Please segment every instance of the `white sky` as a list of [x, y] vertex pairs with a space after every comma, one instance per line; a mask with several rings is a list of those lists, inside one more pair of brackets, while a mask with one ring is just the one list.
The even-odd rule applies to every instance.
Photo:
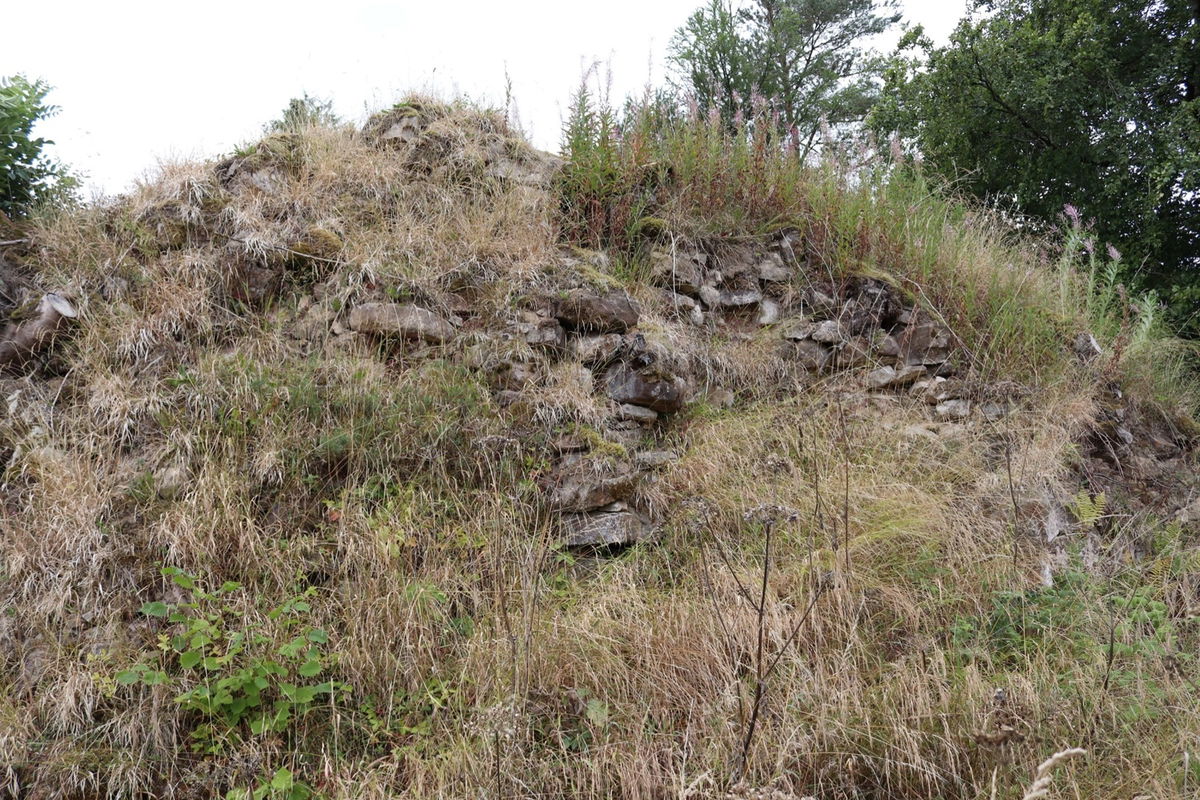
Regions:
[[[36, 133], [56, 141], [53, 154], [86, 175], [89, 191], [119, 192], [161, 160], [215, 156], [251, 139], [295, 97], [304, 93], [334, 100], [335, 112], [356, 122], [415, 88], [450, 97], [460, 93], [499, 105], [503, 102], [506, 68], [522, 124], [537, 146], [556, 151], [562, 114], [586, 66], [598, 60], [611, 66], [614, 98], [638, 92], [649, 82], [663, 83], [665, 47], [673, 33], [704, 0], [492, 0], [319, 0], [151, 0], [45, 0], [10, 4], [4, 13], [6, 33], [0, 56], [0, 76], [22, 73], [55, 86], [47, 101], [61, 107], [60, 115], [42, 124]], [[965, 0], [901, 0], [906, 20], [923, 24], [934, 39], [944, 39], [965, 11]]]

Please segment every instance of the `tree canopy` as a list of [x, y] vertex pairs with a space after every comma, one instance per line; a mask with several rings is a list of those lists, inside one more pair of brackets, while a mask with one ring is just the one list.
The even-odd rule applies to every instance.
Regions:
[[75, 183], [63, 166], [46, 154], [44, 149], [51, 141], [33, 135], [33, 129], [38, 121], [54, 114], [58, 110], [44, 101], [51, 88], [43, 81], [30, 81], [22, 75], [0, 79], [0, 213], [15, 218], [24, 216], [41, 203], [70, 193]]
[[873, 125], [881, 134], [898, 133], [914, 144], [931, 168], [953, 180], [958, 187], [990, 201], [1014, 205], [1018, 211], [1047, 223], [1057, 220], [1068, 203], [1094, 222], [1094, 235], [1123, 251], [1126, 277], [1165, 294], [1185, 322], [1200, 301], [1200, 40], [1200, 0], [1155, 0], [1149, 3], [1099, 0], [979, 0], [945, 47], [936, 47], [918, 31], [910, 32], [889, 69], [884, 99], [873, 112]]
[[861, 120], [878, 96], [881, 62], [866, 47], [866, 40], [898, 22], [894, 0], [757, 0], [741, 8], [723, 0], [710, 0], [708, 5], [696, 11], [677, 32], [670, 45], [670, 57], [675, 66], [678, 85], [696, 99], [703, 110], [716, 110], [729, 125], [739, 118], [753, 118], [768, 105], [779, 127], [792, 132], [794, 143], [804, 154], [810, 150], [823, 124], [834, 128]]

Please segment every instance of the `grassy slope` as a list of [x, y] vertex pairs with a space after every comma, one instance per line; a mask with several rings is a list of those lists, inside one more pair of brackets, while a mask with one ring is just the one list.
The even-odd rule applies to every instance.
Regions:
[[[579, 131], [564, 195], [495, 175], [488, 162], [527, 153], [498, 117], [466, 109], [425, 106], [426, 129], [413, 145], [390, 150], [356, 131], [316, 129], [273, 137], [243, 155], [247, 171], [274, 176], [269, 192], [203, 164], [172, 166], [127, 199], [43, 222], [24, 264], [40, 286], [66, 290], [83, 308], [83, 325], [34, 376], [5, 379], [10, 411], [0, 428], [8, 465], [0, 495], [0, 643], [0, 779], [36, 797], [209, 796], [279, 780], [274, 796], [288, 796], [287, 776], [324, 796], [1019, 797], [1037, 761], [1068, 745], [1088, 748], [1056, 778], [1062, 797], [1186, 797], [1200, 782], [1186, 755], [1196, 747], [1196, 533], [1119, 503], [1097, 510], [1079, 479], [1085, 441], [1119, 381], [1145, 401], [1142, 416], [1175, 420], [1186, 393], [1162, 356], [1168, 345], [1110, 309], [1076, 274], [1003, 237], [988, 219], [931, 196], [911, 177], [848, 181], [831, 170], [802, 172], [697, 125], [662, 143], [630, 139], [604, 152], [590, 130]], [[763, 337], [714, 336], [673, 321], [626, 232], [650, 212], [676, 237], [715, 242], [785, 226], [798, 229], [809, 247], [807, 280], [883, 274], [956, 331], [973, 381], [1020, 383], [1025, 401], [1003, 423], [966, 425], [945, 436], [912, 435], [929, 413], [919, 400], [865, 401], [859, 373], [803, 377], [773, 356]], [[656, 431], [654, 443], [682, 454], [641, 491], [663, 522], [662, 540], [605, 560], [580, 562], [550, 547], [557, 535], [538, 488], [554, 436], [574, 431], [596, 440], [608, 412], [572, 357], [549, 363], [522, 401], [501, 409], [488, 385], [486, 365], [529, 353], [493, 335], [530, 296], [579, 283], [627, 288], [645, 307], [639, 330], [688, 359], [704, 384], [733, 389], [739, 401], [727, 410], [698, 399]], [[389, 346], [338, 333], [348, 307], [365, 298], [404, 298], [469, 321], [448, 346]], [[1072, 547], [1051, 588], [1038, 580], [1044, 557], [1032, 497], [1075, 497], [1075, 539], [1099, 543], [1096, 564]], [[1070, 337], [1086, 326], [1100, 333], [1107, 355], [1086, 366], [1070, 355]], [[269, 302], [245, 296], [246, 275], [282, 266], [286, 280]], [[609, 259], [565, 259], [558, 231], [587, 244], [616, 246]], [[779, 655], [747, 748], [756, 674]], [[278, 713], [252, 728], [257, 710], [235, 704], [257, 694]], [[642, 179], [668, 161], [649, 200]], [[732, 780], [746, 748], [745, 779]]]

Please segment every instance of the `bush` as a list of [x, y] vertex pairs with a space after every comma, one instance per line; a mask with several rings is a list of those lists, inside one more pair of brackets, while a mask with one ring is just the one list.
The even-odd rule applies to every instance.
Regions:
[[57, 108], [43, 102], [51, 88], [43, 81], [32, 82], [20, 75], [0, 80], [0, 212], [13, 218], [25, 216], [37, 206], [69, 198], [77, 184], [76, 179], [70, 176], [64, 166], [46, 155], [42, 149], [52, 141], [31, 135], [37, 121], [56, 114]]

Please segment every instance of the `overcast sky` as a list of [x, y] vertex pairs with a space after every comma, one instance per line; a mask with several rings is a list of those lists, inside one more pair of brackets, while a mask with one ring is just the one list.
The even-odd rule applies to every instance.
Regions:
[[[304, 93], [333, 100], [337, 113], [356, 122], [414, 89], [450, 96], [461, 94], [498, 104], [503, 101], [506, 69], [523, 127], [538, 147], [557, 150], [561, 115], [586, 66], [599, 60], [612, 69], [614, 96], [621, 97], [664, 79], [664, 51], [673, 32], [703, 0], [491, 0], [340, 0], [237, 0], [110, 0], [45, 0], [12, 4], [4, 11], [6, 34], [0, 54], [0, 76], [22, 73], [55, 86], [48, 100], [62, 108], [60, 114], [40, 127], [38, 133], [56, 141], [55, 155], [87, 174], [89, 191], [120, 192], [161, 160], [215, 156], [257, 136], [264, 122], [277, 116], [290, 98]], [[935, 39], [944, 39], [965, 11], [965, 0], [902, 0], [906, 20], [923, 24]]]

